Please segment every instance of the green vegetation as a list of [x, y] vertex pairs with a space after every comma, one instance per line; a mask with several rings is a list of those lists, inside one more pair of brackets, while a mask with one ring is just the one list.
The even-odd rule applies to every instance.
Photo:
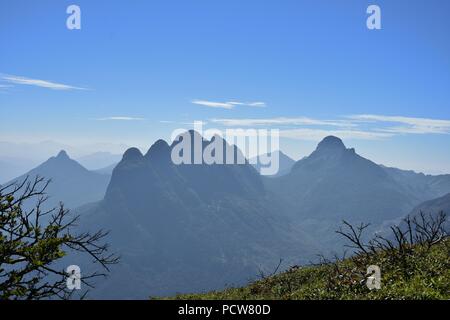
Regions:
[[[101, 243], [107, 233], [100, 231], [93, 234], [76, 232], [78, 217], [71, 217], [61, 203], [60, 207], [48, 210], [43, 209], [47, 198], [45, 194], [49, 181], [45, 182], [42, 178], [37, 177], [33, 180], [26, 179], [20, 183], [8, 185], [0, 188], [0, 300], [13, 299], [28, 299], [69, 298], [74, 292], [67, 287], [67, 281], [66, 264], [58, 266], [57, 262], [70, 253], [75, 253], [88, 256], [93, 259], [108, 271], [107, 265], [117, 263], [117, 257], [107, 253], [107, 244]], [[81, 282], [86, 286], [91, 287], [89, 280], [96, 277], [105, 276], [105, 273], [95, 272], [81, 276]], [[34, 204], [31, 208], [27, 209], [29, 203]]]
[[[361, 241], [361, 235], [367, 224], [356, 228], [346, 223], [347, 231], [337, 231], [350, 241], [350, 247], [356, 249], [356, 253], [352, 257], [340, 259], [336, 258], [332, 261], [324, 259], [317, 265], [302, 267], [295, 266], [280, 274], [264, 278], [249, 285], [241, 288], [231, 288], [221, 291], [198, 294], [177, 295], [175, 299], [240, 300], [253, 299], [312, 299], [316, 300], [327, 299], [450, 299], [450, 239], [443, 228], [445, 221], [445, 215], [441, 214], [436, 217], [426, 217], [422, 214], [414, 219], [406, 218], [402, 227], [392, 227], [393, 235], [392, 239], [379, 236], [365, 244]], [[381, 272], [381, 289], [369, 290], [366, 284], [368, 276], [367, 269], [370, 265], [380, 266]]]

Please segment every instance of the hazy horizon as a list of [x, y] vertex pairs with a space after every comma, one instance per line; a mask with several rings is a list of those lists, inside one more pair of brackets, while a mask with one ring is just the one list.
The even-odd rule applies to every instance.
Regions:
[[[73, 144], [56, 141], [48, 140], [36, 142], [12, 142], [0, 141], [0, 145], [7, 143], [11, 145], [15, 145], [16, 149], [6, 148], [7, 152], [0, 151], [0, 161], [12, 159], [17, 160], [28, 160], [28, 171], [49, 158], [57, 155], [59, 151], [63, 150], [67, 152], [70, 157], [75, 160], [100, 153], [108, 153], [115, 156], [122, 155], [127, 149], [135, 147], [145, 154], [158, 139], [147, 144], [134, 144], [130, 142], [124, 143], [115, 143], [95, 142], [80, 144]], [[404, 170], [411, 170], [420, 173], [433, 175], [446, 174], [450, 174], [450, 167], [448, 171], [427, 168], [425, 162], [423, 167], [417, 166], [417, 167], [403, 163], [394, 159], [384, 158], [379, 156], [370, 148], [358, 148], [357, 141], [342, 139], [347, 148], [355, 148], [358, 154], [378, 164], [389, 167], [393, 167]], [[320, 140], [315, 141], [296, 141], [296, 145], [297, 149], [293, 152], [284, 147], [282, 142], [279, 150], [295, 161], [301, 160], [303, 157], [308, 156], [315, 150]], [[41, 148], [39, 147], [46, 144], [47, 148]], [[169, 142], [170, 139], [160, 138]], [[39, 149], [39, 152], [35, 152]]]

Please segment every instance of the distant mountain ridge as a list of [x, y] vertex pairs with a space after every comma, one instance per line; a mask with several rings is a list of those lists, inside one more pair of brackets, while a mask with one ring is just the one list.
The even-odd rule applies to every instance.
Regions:
[[417, 217], [421, 212], [427, 216], [431, 215], [436, 217], [441, 211], [447, 215], [447, 221], [444, 226], [447, 232], [450, 232], [450, 193], [438, 198], [429, 200], [422, 203], [414, 208], [409, 214], [410, 217]]
[[450, 176], [430, 177], [421, 180], [421, 175], [404, 177], [401, 170], [390, 170], [358, 155], [354, 148], [346, 148], [342, 140], [336, 137], [330, 136], [321, 141], [314, 152], [310, 155], [296, 162], [289, 174], [276, 178], [264, 180], [266, 188], [274, 194], [274, 199], [282, 199], [288, 213], [297, 224], [305, 230], [325, 247], [331, 250], [339, 250], [342, 243], [334, 232], [344, 220], [354, 223], [371, 223], [371, 230], [374, 231], [386, 221], [397, 220], [407, 214], [417, 205], [426, 200], [440, 196], [446, 188], [450, 193]]
[[49, 208], [58, 206], [59, 202], [63, 202], [66, 208], [75, 208], [87, 203], [101, 200], [104, 197], [105, 191], [110, 179], [109, 175], [92, 172], [83, 167], [77, 162], [69, 157], [65, 151], [60, 151], [57, 156], [49, 158], [48, 160], [23, 175], [13, 179], [4, 185], [22, 181], [27, 178], [33, 179], [37, 176], [47, 179], [52, 179], [46, 191], [46, 193], [50, 196], [46, 204]]
[[[296, 161], [291, 158], [279, 150], [277, 150], [272, 153], [268, 153], [262, 156], [271, 158], [276, 157], [278, 157], [279, 164], [279, 168], [278, 172], [274, 175], [270, 176], [272, 177], [276, 177], [284, 175], [290, 172], [290, 171], [296, 162]], [[261, 172], [261, 167], [264, 167], [263, 166], [259, 160], [259, 156], [254, 158], [250, 159], [250, 161], [258, 172]], [[252, 163], [256, 162], [256, 164]]]
[[409, 171], [381, 166], [391, 177], [406, 188], [405, 192], [408, 192], [419, 197], [422, 201], [442, 196], [449, 192], [450, 188], [450, 174], [434, 175], [428, 175], [421, 173], [417, 173], [413, 171]]
[[112, 173], [114, 169], [117, 165], [119, 163], [114, 163], [110, 165], [96, 170], [92, 170], [95, 172], [102, 174], [112, 175]]
[[338, 220], [345, 218], [361, 218], [373, 220], [382, 220], [395, 214], [399, 215], [406, 210], [411, 209], [416, 202], [414, 198], [401, 191], [401, 186], [382, 168], [373, 162], [358, 155], [354, 149], [347, 149], [341, 140], [335, 137], [328, 137], [319, 143], [315, 151], [309, 156], [296, 162], [289, 174], [272, 180], [266, 180], [267, 187], [286, 201], [292, 203], [299, 215], [307, 216], [313, 213], [313, 217], [320, 217]]

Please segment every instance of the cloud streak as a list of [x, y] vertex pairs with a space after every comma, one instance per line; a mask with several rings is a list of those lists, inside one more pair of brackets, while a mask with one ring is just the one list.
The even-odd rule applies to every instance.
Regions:
[[379, 123], [390, 124], [398, 124], [395, 126], [389, 126], [377, 129], [380, 131], [401, 134], [450, 134], [450, 120], [446, 120], [422, 118], [418, 118], [398, 116], [394, 116], [374, 115], [366, 114], [364, 115], [354, 115], [346, 117], [354, 121], [379, 124]]
[[413, 134], [450, 134], [450, 120], [406, 117], [402, 116], [368, 115], [360, 114], [362, 115], [354, 115], [328, 120], [316, 119], [304, 117], [296, 117], [292, 118], [286, 117], [255, 119], [238, 119], [232, 118], [210, 119], [210, 122], [227, 127], [275, 127], [280, 129], [280, 136], [288, 138], [306, 140], [319, 140], [328, 135], [335, 135], [342, 138], [372, 140], [384, 139], [400, 135]]
[[69, 85], [65, 84], [58, 83], [45, 80], [35, 79], [20, 76], [8, 75], [1, 75], [1, 79], [6, 82], [18, 85], [26, 85], [33, 86], [55, 90], [63, 91], [74, 90], [87, 90], [89, 89]]
[[233, 109], [237, 106], [246, 106], [250, 107], [261, 108], [266, 107], [266, 103], [264, 102], [241, 102], [237, 101], [221, 102], [202, 100], [194, 100], [190, 103], [206, 107], [212, 108], [216, 108], [229, 109], [227, 110]]
[[271, 126], [280, 125], [284, 126], [289, 125], [297, 126], [299, 125], [322, 126], [349, 127], [355, 126], [351, 121], [343, 120], [321, 120], [304, 117], [297, 117], [293, 118], [283, 117], [278, 117], [276, 118], [248, 119], [211, 119], [211, 122], [220, 124], [226, 126], [242, 126], [246, 127], [253, 126]]
[[102, 121], [144, 121], [145, 119], [146, 118], [138, 117], [120, 116], [114, 116], [110, 117], [107, 117], [95, 119], [95, 120]]
[[320, 129], [301, 128], [297, 129], [285, 130], [280, 130], [280, 137], [301, 140], [319, 141], [327, 136], [331, 135], [336, 136], [342, 139], [372, 140], [377, 140], [389, 138], [395, 135], [392, 133], [388, 133], [371, 131], [357, 130], [330, 130]]

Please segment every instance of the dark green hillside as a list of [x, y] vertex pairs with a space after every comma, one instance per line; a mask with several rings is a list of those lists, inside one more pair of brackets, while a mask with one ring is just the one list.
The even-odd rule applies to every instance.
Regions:
[[[273, 276], [267, 277], [241, 288], [230, 288], [223, 291], [218, 291], [201, 294], [179, 295], [174, 299], [215, 299], [219, 300], [278, 299], [377, 299], [450, 299], [450, 240], [446, 234], [440, 233], [443, 222], [437, 218], [433, 220], [426, 220], [425, 224], [421, 222], [421, 217], [414, 221], [410, 220], [412, 233], [405, 229], [396, 228], [392, 229], [399, 240], [392, 240], [377, 238], [366, 244], [362, 244], [353, 257], [331, 261], [323, 261], [318, 265], [303, 267], [292, 267], [286, 272]], [[366, 285], [367, 279], [367, 267], [371, 265], [378, 265], [381, 270], [381, 289], [369, 290]], [[353, 230], [349, 228], [342, 233], [351, 238], [350, 243], [356, 247], [360, 246], [356, 243], [360, 240], [358, 227]], [[421, 238], [421, 243], [410, 244], [414, 243]], [[420, 228], [425, 225], [425, 229]]]

